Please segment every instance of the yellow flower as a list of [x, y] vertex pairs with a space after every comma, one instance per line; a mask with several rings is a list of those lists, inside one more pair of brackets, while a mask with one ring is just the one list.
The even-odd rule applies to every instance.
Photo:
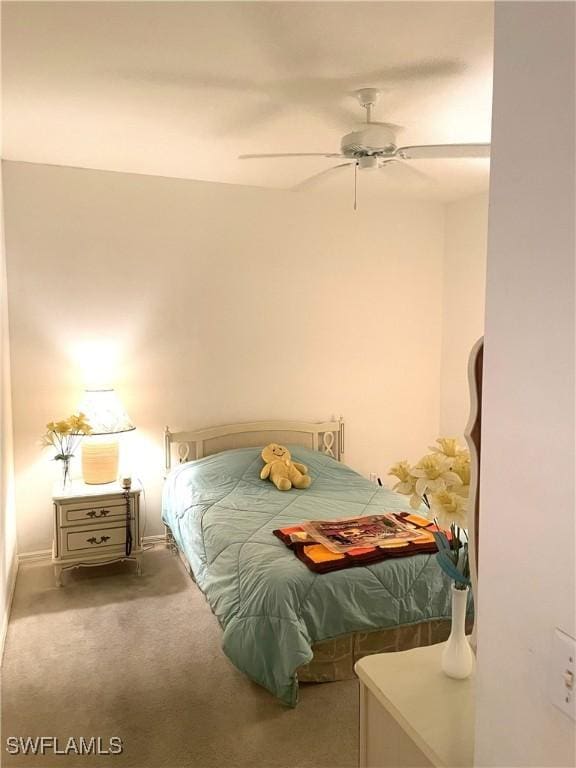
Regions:
[[411, 508], [415, 510], [419, 510], [423, 503], [423, 499], [415, 491], [411, 496], [409, 503]]
[[388, 474], [395, 476], [402, 482], [406, 481], [411, 475], [410, 472], [410, 466], [406, 460], [402, 460], [393, 465], [390, 469]]
[[430, 499], [431, 509], [434, 517], [437, 518], [441, 527], [448, 529], [453, 521], [462, 528], [467, 528], [467, 499], [456, 493], [443, 490], [438, 492], [431, 494]]
[[460, 486], [459, 486], [452, 488], [452, 492], [468, 500], [470, 485], [468, 484]]
[[41, 437], [41, 443], [42, 447], [46, 447], [51, 446], [57, 449], [58, 454], [72, 454], [79, 442], [82, 435], [90, 434], [92, 430], [85, 414], [81, 412], [77, 414], [72, 414], [69, 418], [54, 422], [53, 420], [46, 425], [47, 432]]
[[428, 493], [436, 493], [450, 487], [463, 484], [460, 478], [455, 472], [451, 471], [452, 462], [451, 458], [440, 453], [433, 453], [422, 458], [411, 471], [412, 475], [417, 478], [415, 486], [415, 492], [421, 497]]
[[391, 467], [388, 474], [397, 477], [399, 481], [392, 489], [403, 494], [408, 494], [413, 492], [415, 483], [415, 479], [411, 474], [410, 467], [407, 461], [403, 460]]
[[440, 448], [431, 446], [430, 449], [433, 453], [441, 454], [448, 457], [455, 458], [467, 453], [467, 451], [459, 446], [456, 438], [439, 438], [435, 441], [440, 445]]
[[398, 478], [400, 481], [393, 486], [393, 490], [404, 495], [411, 495], [410, 504], [413, 509], [418, 509], [422, 503], [422, 499], [415, 492], [416, 477], [413, 476], [410, 466], [406, 460], [397, 463], [390, 469], [388, 474], [392, 475]]
[[69, 417], [68, 421], [70, 425], [72, 432], [77, 433], [90, 434], [92, 430], [86, 418], [85, 413], [84, 415], [81, 411], [78, 415], [74, 414]]
[[468, 452], [464, 452], [456, 457], [452, 465], [452, 471], [458, 475], [463, 485], [468, 486], [470, 483], [470, 457]]

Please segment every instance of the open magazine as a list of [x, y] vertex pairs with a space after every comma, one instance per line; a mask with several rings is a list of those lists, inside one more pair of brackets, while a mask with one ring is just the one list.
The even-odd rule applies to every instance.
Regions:
[[419, 542], [426, 541], [430, 538], [429, 534], [401, 521], [392, 513], [384, 513], [373, 515], [334, 520], [308, 521], [301, 524], [302, 529], [319, 544], [323, 544], [328, 550], [334, 553], [345, 553], [357, 548], [401, 546], [410, 542]]

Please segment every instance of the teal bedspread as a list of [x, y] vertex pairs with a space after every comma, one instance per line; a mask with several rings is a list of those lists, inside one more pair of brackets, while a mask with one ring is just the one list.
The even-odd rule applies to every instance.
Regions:
[[307, 465], [314, 482], [309, 489], [280, 492], [269, 482], [258, 479], [262, 463], [258, 447], [228, 451], [178, 466], [168, 477], [163, 494], [163, 518], [190, 563], [195, 576], [223, 630], [223, 650], [236, 667], [288, 705], [295, 706], [298, 697], [297, 668], [312, 660], [311, 644], [355, 631], [368, 631], [450, 616], [450, 583], [441, 572], [433, 555], [419, 555], [318, 575], [308, 570], [285, 545], [271, 533], [274, 529], [312, 519], [327, 519], [409, 509], [403, 496], [375, 486], [348, 467], [320, 453], [294, 446], [290, 447], [294, 459]]

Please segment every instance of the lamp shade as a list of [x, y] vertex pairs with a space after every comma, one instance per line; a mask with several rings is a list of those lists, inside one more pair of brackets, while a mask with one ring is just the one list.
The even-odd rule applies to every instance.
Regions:
[[96, 390], [86, 390], [85, 394], [79, 409], [86, 417], [92, 429], [92, 435], [98, 435], [120, 433], [134, 430], [135, 428], [113, 389], [100, 389]]
[[113, 482], [117, 479], [118, 471], [119, 447], [117, 438], [97, 437], [131, 431], [135, 428], [123, 407], [118, 397], [113, 389], [87, 389], [79, 409], [85, 416], [92, 430], [91, 434], [85, 437], [82, 442], [82, 471], [84, 482], [88, 484], [100, 484]]

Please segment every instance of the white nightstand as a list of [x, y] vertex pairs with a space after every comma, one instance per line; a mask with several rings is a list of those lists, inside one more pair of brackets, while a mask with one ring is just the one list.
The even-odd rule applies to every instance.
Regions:
[[[140, 536], [139, 503], [141, 488], [137, 483], [126, 493], [118, 483], [102, 485], [88, 485], [81, 482], [73, 484], [64, 491], [55, 489], [53, 494], [54, 510], [54, 533], [52, 561], [57, 585], [62, 587], [62, 571], [83, 566], [95, 566], [117, 561], [131, 560], [137, 563], [137, 571], [140, 576], [142, 547]], [[132, 539], [131, 551], [127, 550], [127, 535], [129, 529]]]
[[469, 768], [473, 765], [475, 709], [475, 674], [465, 680], [455, 680], [448, 677], [441, 671], [441, 654], [445, 643], [403, 651], [366, 656], [356, 663], [355, 670], [360, 680], [360, 768]]

